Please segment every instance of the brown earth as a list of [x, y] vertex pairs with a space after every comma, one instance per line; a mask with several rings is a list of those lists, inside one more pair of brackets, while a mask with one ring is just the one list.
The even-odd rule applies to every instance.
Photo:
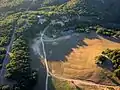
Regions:
[[89, 39], [90, 38], [86, 38], [82, 41], [87, 45], [77, 46], [77, 48], [73, 48], [69, 55], [66, 56], [66, 60], [67, 60], [66, 62], [60, 61], [54, 61], [50, 60], [49, 65], [50, 68], [53, 73], [60, 75], [64, 77], [78, 79], [88, 80], [93, 81], [97, 83], [106, 84], [111, 84], [115, 85], [111, 82], [112, 81], [108, 79], [101, 70], [103, 70], [95, 64], [95, 57], [99, 55], [104, 50], [108, 48], [113, 49], [120, 48], [120, 43], [112, 41], [111, 41], [100, 36], [97, 37], [99, 38], [95, 38]]
[[[79, 34], [75, 34], [69, 35], [70, 37], [69, 39], [65, 37], [63, 37], [54, 41], [43, 42], [45, 43], [45, 49], [47, 57], [47, 60], [49, 60], [49, 67], [51, 72], [56, 75], [56, 76], [65, 78], [65, 80], [68, 79], [80, 79], [93, 81], [100, 84], [114, 85], [116, 85], [112, 83], [110, 79], [107, 78], [103, 71], [101, 67], [96, 66], [95, 61], [95, 57], [99, 55], [104, 49], [109, 48], [113, 49], [118, 48], [120, 47], [120, 44], [118, 40], [117, 41], [110, 38], [104, 39], [107, 37], [104, 37], [104, 38], [98, 35], [94, 32], [92, 32], [88, 34], [83, 33]], [[38, 83], [36, 86], [35, 90], [37, 90], [41, 88], [42, 90], [44, 89], [44, 85], [45, 83], [43, 79], [45, 79], [45, 70], [44, 63], [41, 62], [41, 65], [39, 60], [40, 56], [33, 55], [37, 52], [37, 51], [32, 51], [31, 54], [33, 57], [32, 67], [37, 69], [40, 71], [39, 74], [39, 78]], [[78, 83], [79, 82], [74, 82], [75, 85], [72, 86], [78, 85], [76, 87], [76, 88], [79, 86], [84, 90], [120, 90], [120, 89], [107, 89], [107, 85], [106, 87], [99, 87], [90, 85], [90, 86]], [[36, 41], [35, 46], [38, 44], [38, 46], [42, 46], [40, 45], [39, 44], [40, 40], [38, 40], [38, 42]], [[63, 86], [62, 82], [59, 82], [62, 84], [58, 87], [62, 87]], [[43, 52], [38, 50], [38, 53], [40, 53], [42, 54]], [[41, 49], [43, 47], [40, 47], [36, 49]], [[53, 88], [55, 83], [57, 84], [57, 82], [53, 83]], [[70, 81], [70, 87], [72, 83]], [[76, 90], [77, 89], [72, 89], [72, 90]], [[112, 39], [112, 41], [110, 40], [108, 39]], [[51, 89], [49, 90], [53, 90], [55, 89]], [[55, 43], [57, 44], [52, 44]], [[64, 90], [63, 88], [62, 90]]]

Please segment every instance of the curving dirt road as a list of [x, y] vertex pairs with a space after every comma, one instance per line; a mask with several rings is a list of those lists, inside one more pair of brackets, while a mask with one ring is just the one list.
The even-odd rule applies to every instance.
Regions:
[[48, 25], [43, 31], [41, 35], [41, 38], [40, 38], [42, 45], [43, 49], [42, 47], [43, 50], [44, 60], [46, 68], [46, 74], [47, 72], [46, 79], [46, 84], [45, 82], [46, 85], [45, 90], [48, 90], [48, 82], [49, 72], [49, 68], [47, 62], [45, 50], [43, 39], [44, 34], [49, 27], [50, 25], [49, 23]]

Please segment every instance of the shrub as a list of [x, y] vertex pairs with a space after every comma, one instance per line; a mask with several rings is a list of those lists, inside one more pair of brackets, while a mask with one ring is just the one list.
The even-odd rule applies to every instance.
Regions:
[[98, 56], [96, 58], [96, 64], [101, 64], [99, 65], [103, 64], [104, 61], [108, 59], [104, 56], [102, 55]]
[[9, 85], [4, 85], [3, 87], [2, 85], [2, 90], [10, 90], [11, 89]]
[[2, 64], [0, 64], [0, 70], [2, 68]]
[[[113, 75], [117, 76], [120, 80], [120, 49], [116, 49], [112, 50], [111, 49], [107, 49], [103, 51], [102, 54], [106, 56], [112, 61], [113, 69]], [[97, 56], [96, 59], [97, 64], [103, 64], [101, 63], [105, 61], [104, 60], [108, 59], [107, 58], [101, 55], [99, 56]]]
[[120, 69], [116, 69], [114, 72], [116, 76], [120, 79]]
[[5, 55], [3, 54], [1, 55], [0, 56], [0, 64], [2, 64], [5, 57]]

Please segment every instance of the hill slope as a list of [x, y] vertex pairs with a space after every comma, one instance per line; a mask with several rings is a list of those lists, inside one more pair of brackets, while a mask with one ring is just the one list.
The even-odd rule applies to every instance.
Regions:
[[[120, 20], [120, 12], [119, 14], [120, 8], [120, 1], [116, 0], [32, 0], [35, 2], [30, 6], [32, 10], [36, 10], [38, 8], [42, 7], [42, 5], [44, 6], [48, 5], [46, 6], [53, 5], [57, 5], [56, 10], [57, 11], [65, 11], [63, 12], [70, 11], [77, 11], [77, 13], [81, 14], [79, 15], [90, 16], [97, 16], [99, 21], [100, 20], [101, 20], [105, 22], [117, 22], [117, 24]], [[21, 0], [1, 0], [0, 3], [0, 7], [3, 7], [1, 8], [0, 8], [0, 12], [10, 11], [10, 7], [14, 7], [11, 10], [15, 11], [14, 10], [14, 9], [27, 8], [29, 4], [33, 1], [31, 0], [25, 0], [27, 1]]]
[[81, 14], [88, 15], [100, 16], [98, 17], [103, 20], [103, 19], [107, 21], [112, 21], [110, 22], [115, 21], [119, 21], [120, 13], [119, 14], [120, 8], [120, 1], [116, 0], [70, 0], [70, 1], [63, 5], [61, 5], [58, 7], [64, 10], [71, 10], [69, 9], [77, 11]]
[[55, 5], [59, 5], [64, 3], [68, 1], [69, 0], [0, 0], [0, 12], [2, 13], [3, 12], [12, 11], [16, 11], [17, 10], [18, 11], [20, 9], [25, 9], [29, 7], [31, 8], [29, 9], [36, 10], [38, 8], [45, 6]]

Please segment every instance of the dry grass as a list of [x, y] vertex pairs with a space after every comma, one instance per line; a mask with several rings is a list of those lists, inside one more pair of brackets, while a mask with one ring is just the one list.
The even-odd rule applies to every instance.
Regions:
[[120, 88], [119, 87], [115, 87], [103, 86], [96, 86], [86, 85], [78, 83], [72, 83], [68, 81], [58, 80], [60, 79], [53, 78], [52, 80], [56, 89], [57, 90], [120, 90]]
[[[73, 49], [71, 53], [67, 56], [66, 57], [66, 58], [68, 61], [64, 63], [62, 62], [49, 62], [49, 64], [50, 68], [53, 73], [61, 75], [68, 78], [73, 78], [89, 80], [93, 81], [97, 83], [100, 83], [101, 79], [99, 73], [100, 75], [101, 67], [100, 69], [97, 65], [96, 67], [95, 61], [95, 57], [99, 55], [103, 50], [108, 48], [113, 49], [120, 48], [120, 43], [114, 42], [103, 38], [99, 36], [99, 39], [95, 38], [97, 39], [91, 39], [85, 38], [83, 41], [87, 44], [83, 46], [78, 46], [78, 47]], [[109, 83], [111, 83], [111, 81], [106, 81]]]

